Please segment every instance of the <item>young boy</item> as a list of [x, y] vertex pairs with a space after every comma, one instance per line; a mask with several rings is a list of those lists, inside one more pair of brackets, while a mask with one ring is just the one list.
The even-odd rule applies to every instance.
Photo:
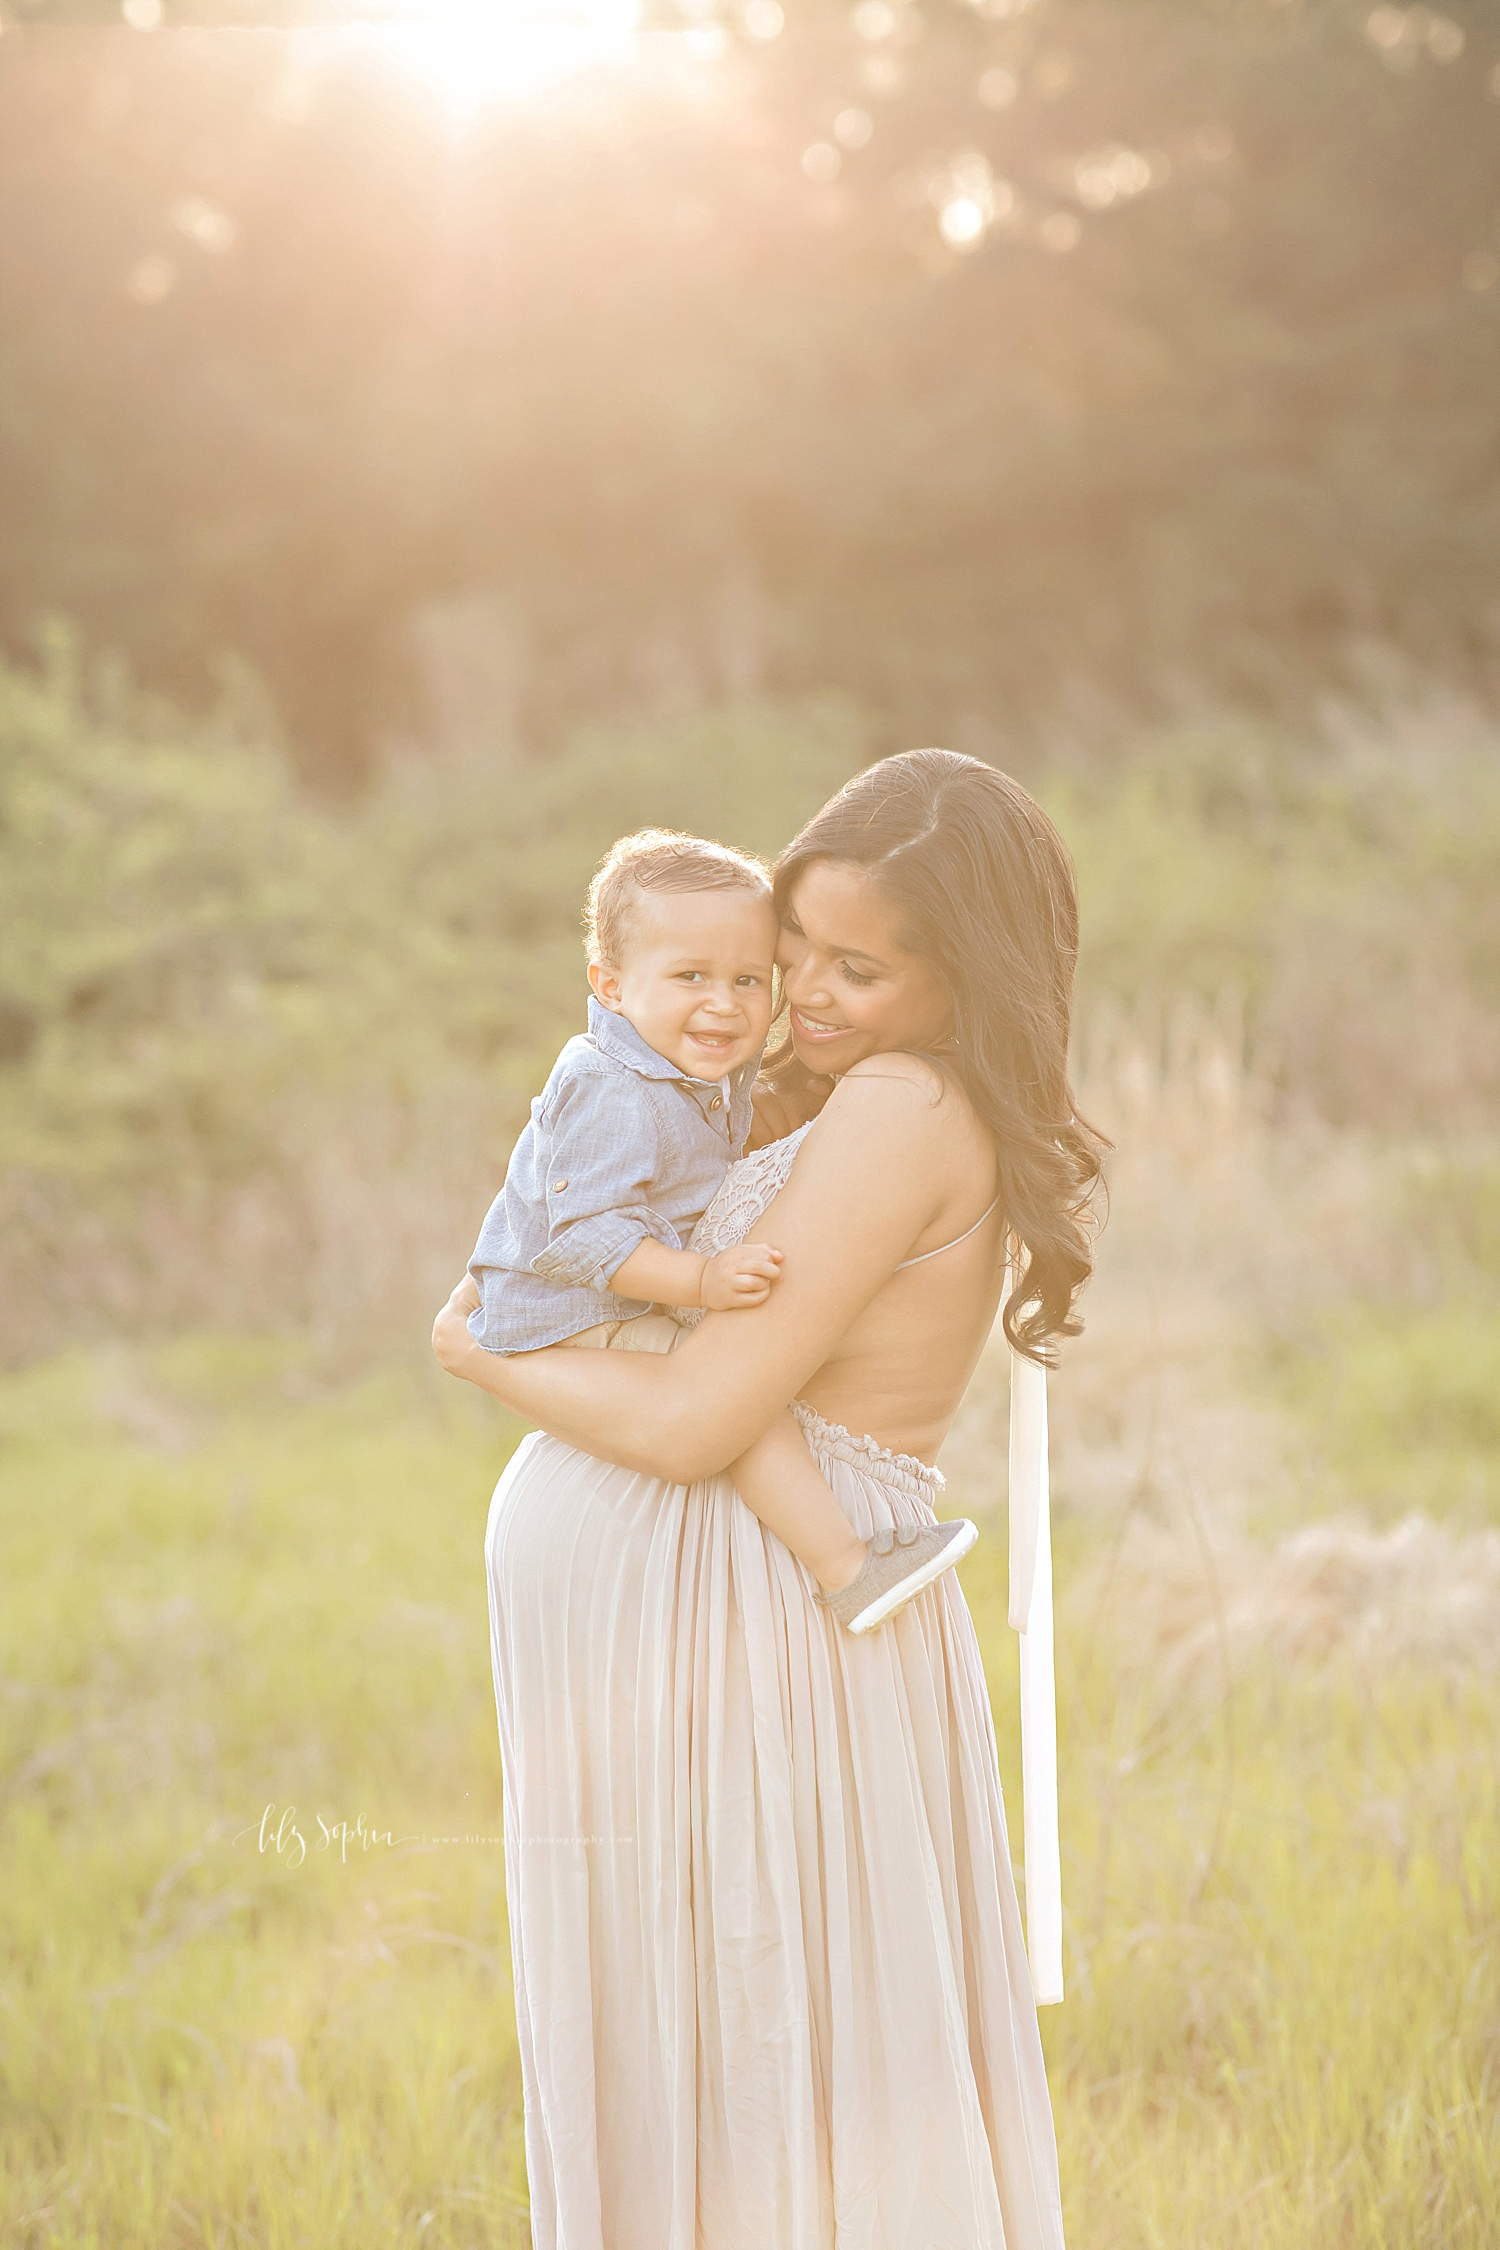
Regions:
[[[768, 878], [758, 862], [717, 843], [652, 829], [616, 843], [591, 883], [586, 920], [590, 996], [587, 1033], [569, 1040], [533, 1108], [469, 1266], [483, 1300], [468, 1325], [484, 1348], [504, 1355], [553, 1346], [666, 1350], [681, 1333], [662, 1306], [732, 1311], [762, 1304], [777, 1280], [783, 1253], [765, 1243], [745, 1243], [706, 1257], [682, 1247], [746, 1140], [752, 1119], [750, 1092], [770, 1027], [777, 923]], [[874, 1627], [959, 1558], [977, 1534], [968, 1523], [944, 1522], [881, 1555], [854, 1533], [787, 1411], [728, 1471], [749, 1508], [812, 1570], [837, 1618], [857, 1634]]]

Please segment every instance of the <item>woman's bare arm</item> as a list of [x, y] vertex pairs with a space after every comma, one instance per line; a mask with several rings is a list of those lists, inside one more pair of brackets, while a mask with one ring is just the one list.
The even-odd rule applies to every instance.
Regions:
[[559, 1349], [499, 1358], [472, 1342], [454, 1299], [435, 1324], [434, 1349], [448, 1371], [476, 1382], [551, 1434], [618, 1465], [686, 1484], [722, 1471], [749, 1447], [818, 1369], [961, 1182], [974, 1148], [966, 1105], [944, 1091], [930, 1067], [905, 1056], [885, 1055], [859, 1065], [842, 1081], [798, 1153], [792, 1176], [756, 1227], [757, 1236], [786, 1253], [781, 1278], [768, 1303], [753, 1310], [711, 1315], [669, 1355], [577, 1353]]

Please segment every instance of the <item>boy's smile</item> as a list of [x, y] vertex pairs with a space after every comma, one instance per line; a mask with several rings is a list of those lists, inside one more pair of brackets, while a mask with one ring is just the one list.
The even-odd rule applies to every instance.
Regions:
[[778, 922], [769, 898], [741, 888], [670, 892], [639, 888], [631, 898], [623, 961], [616, 964], [590, 963], [589, 982], [600, 1003], [625, 1018], [657, 1054], [693, 1078], [718, 1080], [755, 1058], [766, 1042], [772, 1016], [772, 979]]

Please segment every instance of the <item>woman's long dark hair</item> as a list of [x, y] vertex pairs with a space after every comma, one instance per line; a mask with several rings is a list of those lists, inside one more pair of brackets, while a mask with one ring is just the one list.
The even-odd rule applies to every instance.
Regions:
[[[1053, 1361], [1052, 1339], [1080, 1332], [1074, 1301], [1092, 1271], [1091, 1207], [1107, 1142], [1076, 1110], [1067, 1072], [1071, 1000], [1078, 945], [1076, 889], [1071, 856], [1050, 819], [1016, 781], [978, 760], [937, 748], [890, 756], [853, 779], [812, 819], [781, 855], [774, 869], [777, 910], [786, 912], [792, 888], [811, 863], [828, 859], [861, 866], [903, 917], [906, 950], [937, 967], [953, 1000], [956, 1048], [950, 1062], [996, 1142], [1001, 1200], [1010, 1233], [1025, 1247], [1024, 1273], [1003, 1309], [1003, 1330], [1014, 1347], [1045, 1365]], [[800, 1071], [787, 1041], [767, 1063], [773, 1081]]]

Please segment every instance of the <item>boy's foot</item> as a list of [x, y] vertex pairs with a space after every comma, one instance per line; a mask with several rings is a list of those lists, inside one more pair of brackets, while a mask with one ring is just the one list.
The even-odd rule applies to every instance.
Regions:
[[966, 1554], [977, 1540], [979, 1527], [965, 1518], [930, 1525], [907, 1524], [879, 1529], [870, 1540], [864, 1567], [848, 1585], [827, 1593], [818, 1590], [814, 1599], [831, 1609], [835, 1618], [851, 1632], [863, 1633], [880, 1624]]

